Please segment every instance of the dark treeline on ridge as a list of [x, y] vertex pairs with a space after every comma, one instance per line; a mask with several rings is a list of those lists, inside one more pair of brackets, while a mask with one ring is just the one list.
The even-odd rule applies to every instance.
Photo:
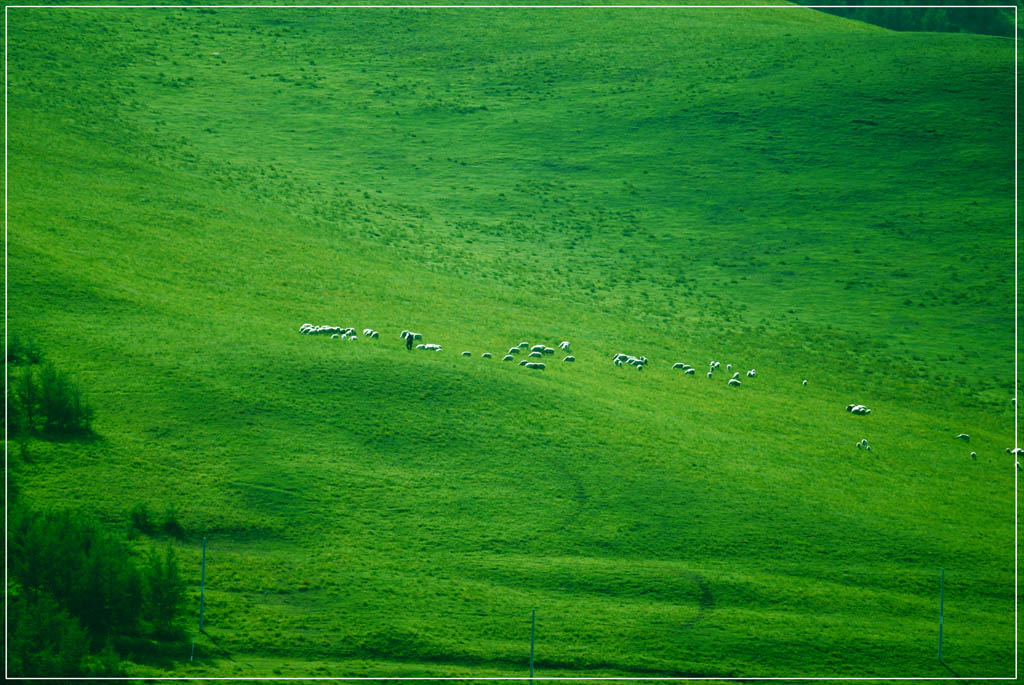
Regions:
[[[1014, 14], [1010, 9], [985, 7], [971, 8], [955, 7], [930, 7], [926, 8], [906, 7], [861, 7], [873, 3], [863, 0], [840, 0], [830, 4], [847, 5], [843, 8], [822, 8], [821, 11], [899, 31], [915, 31], [969, 33], [1012, 37], [1014, 33]], [[798, 4], [807, 5], [818, 4], [811, 0], [796, 0]], [[979, 4], [970, 2], [963, 4]]]

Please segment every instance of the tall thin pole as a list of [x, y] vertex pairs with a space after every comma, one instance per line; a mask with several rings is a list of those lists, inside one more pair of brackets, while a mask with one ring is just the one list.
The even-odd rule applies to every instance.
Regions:
[[531, 634], [530, 657], [530, 683], [532, 684], [534, 669], [534, 648], [535, 626], [535, 609], [531, 609]]
[[943, 611], [944, 589], [944, 567], [940, 573], [940, 611], [939, 622], [938, 645], [938, 660], [942, 662], [942, 644], [943, 622]]
[[199, 621], [199, 631], [203, 632], [204, 616], [204, 607], [205, 603], [204, 599], [205, 589], [205, 572], [206, 540], [204, 536], [202, 550], [201, 583], [200, 612]]

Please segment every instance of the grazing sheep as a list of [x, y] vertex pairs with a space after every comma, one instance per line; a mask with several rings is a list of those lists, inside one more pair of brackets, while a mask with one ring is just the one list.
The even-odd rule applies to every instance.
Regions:
[[644, 367], [644, 365], [642, 364], [636, 364], [636, 368], [638, 371], [642, 371]]
[[534, 362], [529, 362], [525, 363], [525, 368], [544, 370], [546, 367], [544, 363]]
[[729, 364], [727, 364], [727, 371], [731, 371], [732, 368], [731, 363]]
[[353, 333], [349, 335], [348, 340], [351, 341], [358, 341], [358, 336]]
[[571, 355], [569, 355], [563, 358], [563, 362], [575, 362], [575, 357]]
[[1024, 454], [1024, 449], [1020, 448], [1007, 448], [1006, 451], [1008, 454], [1015, 455], [1019, 455]]
[[615, 365], [621, 367], [623, 363], [621, 359], [617, 358], [616, 359], [612, 361]]
[[503, 357], [502, 361], [508, 362], [514, 360], [514, 357], [510, 354]]
[[740, 375], [739, 372], [735, 372], [732, 377], [732, 380], [734, 380], [738, 379]]
[[527, 356], [530, 358], [539, 358], [543, 356], [543, 353], [540, 351], [531, 351]]
[[671, 369], [682, 369], [686, 368], [687, 365], [681, 362], [677, 362], [672, 365]]
[[728, 385], [731, 386], [740, 386], [741, 384], [741, 380], [740, 382], [737, 378], [733, 378], [728, 381]]
[[869, 414], [871, 410], [863, 405], [855, 404], [857, 405], [852, 404], [847, 406], [846, 410], [854, 414], [860, 415], [864, 415]]
[[336, 334], [331, 335], [331, 339], [335, 339], [339, 338], [339, 334], [335, 333]]
[[521, 349], [524, 349], [530, 346], [528, 342], [522, 342], [517, 346]]
[[492, 358], [492, 354], [488, 352], [485, 352], [481, 354], [482, 358], [488, 359]]
[[555, 351], [554, 348], [546, 347], [542, 348], [542, 353], [545, 354], [553, 355]]
[[707, 378], [711, 379], [713, 375], [711, 371], [707, 372]]
[[416, 349], [421, 350], [425, 349], [426, 345], [421, 343], [421, 344], [416, 345]]
[[[340, 335], [340, 340], [345, 341], [348, 339], [348, 335], [343, 333], [343, 334]], [[333, 334], [335, 335], [331, 337], [336, 337], [339, 335], [337, 334]]]
[[531, 350], [532, 351], [540, 351], [542, 352], [545, 348], [545, 346], [541, 344], [536, 344], [538, 345], [534, 345], [530, 348]]
[[745, 374], [749, 377], [756, 377], [756, 370], [752, 369], [751, 369]]
[[372, 331], [372, 329], [365, 328], [364, 330], [363, 328], [363, 336], [369, 336]]
[[438, 344], [424, 344], [423, 349], [431, 351], [442, 351], [442, 346]]
[[717, 369], [721, 366], [720, 362], [716, 361], [711, 361], [709, 365], [712, 371]]
[[807, 381], [805, 378], [802, 382], [802, 385], [805, 386], [807, 385]]
[[865, 450], [869, 452], [871, 451], [871, 446], [869, 445], [865, 445]]
[[567, 352], [569, 351], [570, 343], [569, 341], [563, 341], [559, 343], [559, 348]]
[[513, 347], [508, 350], [507, 354], [512, 355], [518, 355], [520, 351], [520, 347]]
[[523, 360], [519, 362], [519, 366], [524, 366], [529, 363], [526, 359]]
[[684, 372], [684, 374], [689, 375], [691, 375], [695, 373], [695, 369], [691, 368], [687, 368]]
[[372, 331], [370, 337], [375, 339], [379, 338], [379, 332], [377, 331]]
[[471, 352], [467, 351], [462, 352], [462, 356], [466, 357], [470, 357], [471, 356]]
[[975, 460], [977, 459], [977, 455], [976, 452], [972, 451], [970, 454], [971, 458]]
[[970, 436], [965, 433], [961, 433], [954, 437], [958, 439], [968, 442], [970, 441]]

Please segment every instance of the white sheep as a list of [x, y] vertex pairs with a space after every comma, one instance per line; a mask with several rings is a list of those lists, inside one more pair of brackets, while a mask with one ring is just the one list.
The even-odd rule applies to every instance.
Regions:
[[751, 369], [745, 374], [749, 377], [756, 377], [756, 370], [752, 369]]
[[423, 349], [431, 351], [442, 351], [442, 346], [438, 344], [424, 344]]
[[808, 381], [805, 378], [802, 382], [803, 387], [804, 386], [807, 386]]
[[617, 358], [616, 359], [612, 361], [615, 365], [621, 367], [623, 363], [621, 359]]
[[677, 362], [672, 365], [671, 369], [685, 369], [687, 365], [681, 362]]
[[970, 436], [965, 433], [961, 433], [956, 436], [955, 435], [955, 439], [959, 439], [969, 443], [970, 440]]
[[741, 381], [736, 378], [733, 378], [728, 381], [728, 385], [731, 386], [739, 386], [741, 385]]
[[492, 358], [492, 354], [488, 352], [485, 352], [481, 354], [482, 358], [488, 359]]
[[512, 355], [518, 355], [520, 351], [520, 347], [512, 347], [508, 350], [507, 354]]
[[466, 357], [470, 357], [471, 356], [471, 352], [467, 351], [463, 351], [465, 352], [462, 352], [462, 356]]
[[566, 340], [559, 343], [559, 348], [563, 350], [564, 351], [568, 352], [570, 347], [570, 342]]
[[339, 338], [339, 334], [335, 333], [336, 334], [331, 335], [331, 339], [335, 339]]
[[732, 367], [731, 363], [727, 364], [727, 371], [731, 371]]
[[542, 348], [542, 353], [545, 354], [553, 355], [555, 351], [554, 348], [546, 347]]
[[977, 455], [976, 452], [972, 451], [970, 454], [971, 458], [975, 460], [977, 459]]
[[426, 347], [426, 345], [421, 343], [421, 344], [416, 345], [416, 349], [421, 350], [425, 349]]
[[515, 360], [514, 359], [514, 358], [510, 353], [509, 355], [505, 355], [502, 360], [506, 362]]
[[524, 349], [530, 346], [528, 342], [522, 342], [517, 346], [521, 349]]
[[527, 356], [530, 358], [539, 358], [543, 356], [543, 352], [539, 351], [534, 350], [536, 351], [531, 351]]
[[379, 338], [379, 332], [377, 331], [372, 331], [370, 335], [370, 337], [375, 339]]
[[1024, 454], [1024, 449], [1020, 448], [1007, 448], [1006, 451], [1008, 454], [1015, 455], [1019, 455]]
[[351, 341], [358, 341], [358, 336], [354, 333], [353, 333], [349, 335], [348, 340]]
[[686, 370], [685, 368], [684, 374], [689, 375], [691, 375], [695, 373], [695, 369], [691, 368], [687, 368]]
[[644, 365], [642, 364], [636, 364], [636, 368], [638, 371], [642, 371], [644, 367]]
[[366, 328], [362, 331], [364, 337], [371, 335], [372, 329]]
[[525, 365], [526, 368], [544, 370], [547, 366], [543, 363], [535, 362], [527, 362]]
[[563, 362], [575, 362], [575, 357], [571, 355], [570, 355], [563, 357]]
[[739, 378], [740, 374], [739, 372], [735, 372], [732, 377], [732, 380], [736, 380]]
[[707, 378], [711, 379], [713, 375], [711, 371], [707, 372]]
[[534, 345], [530, 348], [531, 350], [532, 351], [542, 351], [546, 348], [543, 344], [536, 344], [538, 345]]

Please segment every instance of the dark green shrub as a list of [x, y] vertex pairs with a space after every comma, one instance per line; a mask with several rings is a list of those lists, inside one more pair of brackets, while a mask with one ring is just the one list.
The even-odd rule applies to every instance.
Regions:
[[152, 621], [158, 636], [168, 638], [180, 638], [180, 631], [174, 631], [174, 623], [184, 599], [185, 587], [173, 549], [168, 545], [162, 557], [155, 552], [151, 552], [149, 562], [143, 572], [145, 592], [144, 614], [146, 618]]
[[12, 365], [27, 364], [37, 364], [41, 362], [43, 357], [41, 350], [37, 347], [33, 341], [22, 338], [16, 334], [10, 334], [7, 343], [6, 359], [7, 363]]
[[15, 372], [15, 367], [8, 367], [8, 429], [13, 436], [43, 433], [62, 435], [80, 435], [90, 433], [94, 410], [83, 398], [81, 392], [68, 376], [47, 363], [37, 371], [26, 365]]
[[47, 363], [43, 365], [40, 371], [38, 382], [39, 407], [43, 422], [43, 431], [48, 433], [65, 434], [83, 434], [91, 432], [91, 422], [94, 416], [93, 408], [82, 398], [81, 392], [67, 375], [59, 371], [51, 364]]
[[138, 534], [153, 535], [156, 530], [156, 526], [151, 517], [147, 503], [138, 503], [133, 507], [129, 513], [128, 532], [129, 539], [134, 539]]
[[165, 512], [163, 521], [161, 525], [161, 531], [165, 534], [181, 541], [185, 536], [185, 532], [184, 528], [178, 519], [176, 508], [173, 505], [168, 507]]

